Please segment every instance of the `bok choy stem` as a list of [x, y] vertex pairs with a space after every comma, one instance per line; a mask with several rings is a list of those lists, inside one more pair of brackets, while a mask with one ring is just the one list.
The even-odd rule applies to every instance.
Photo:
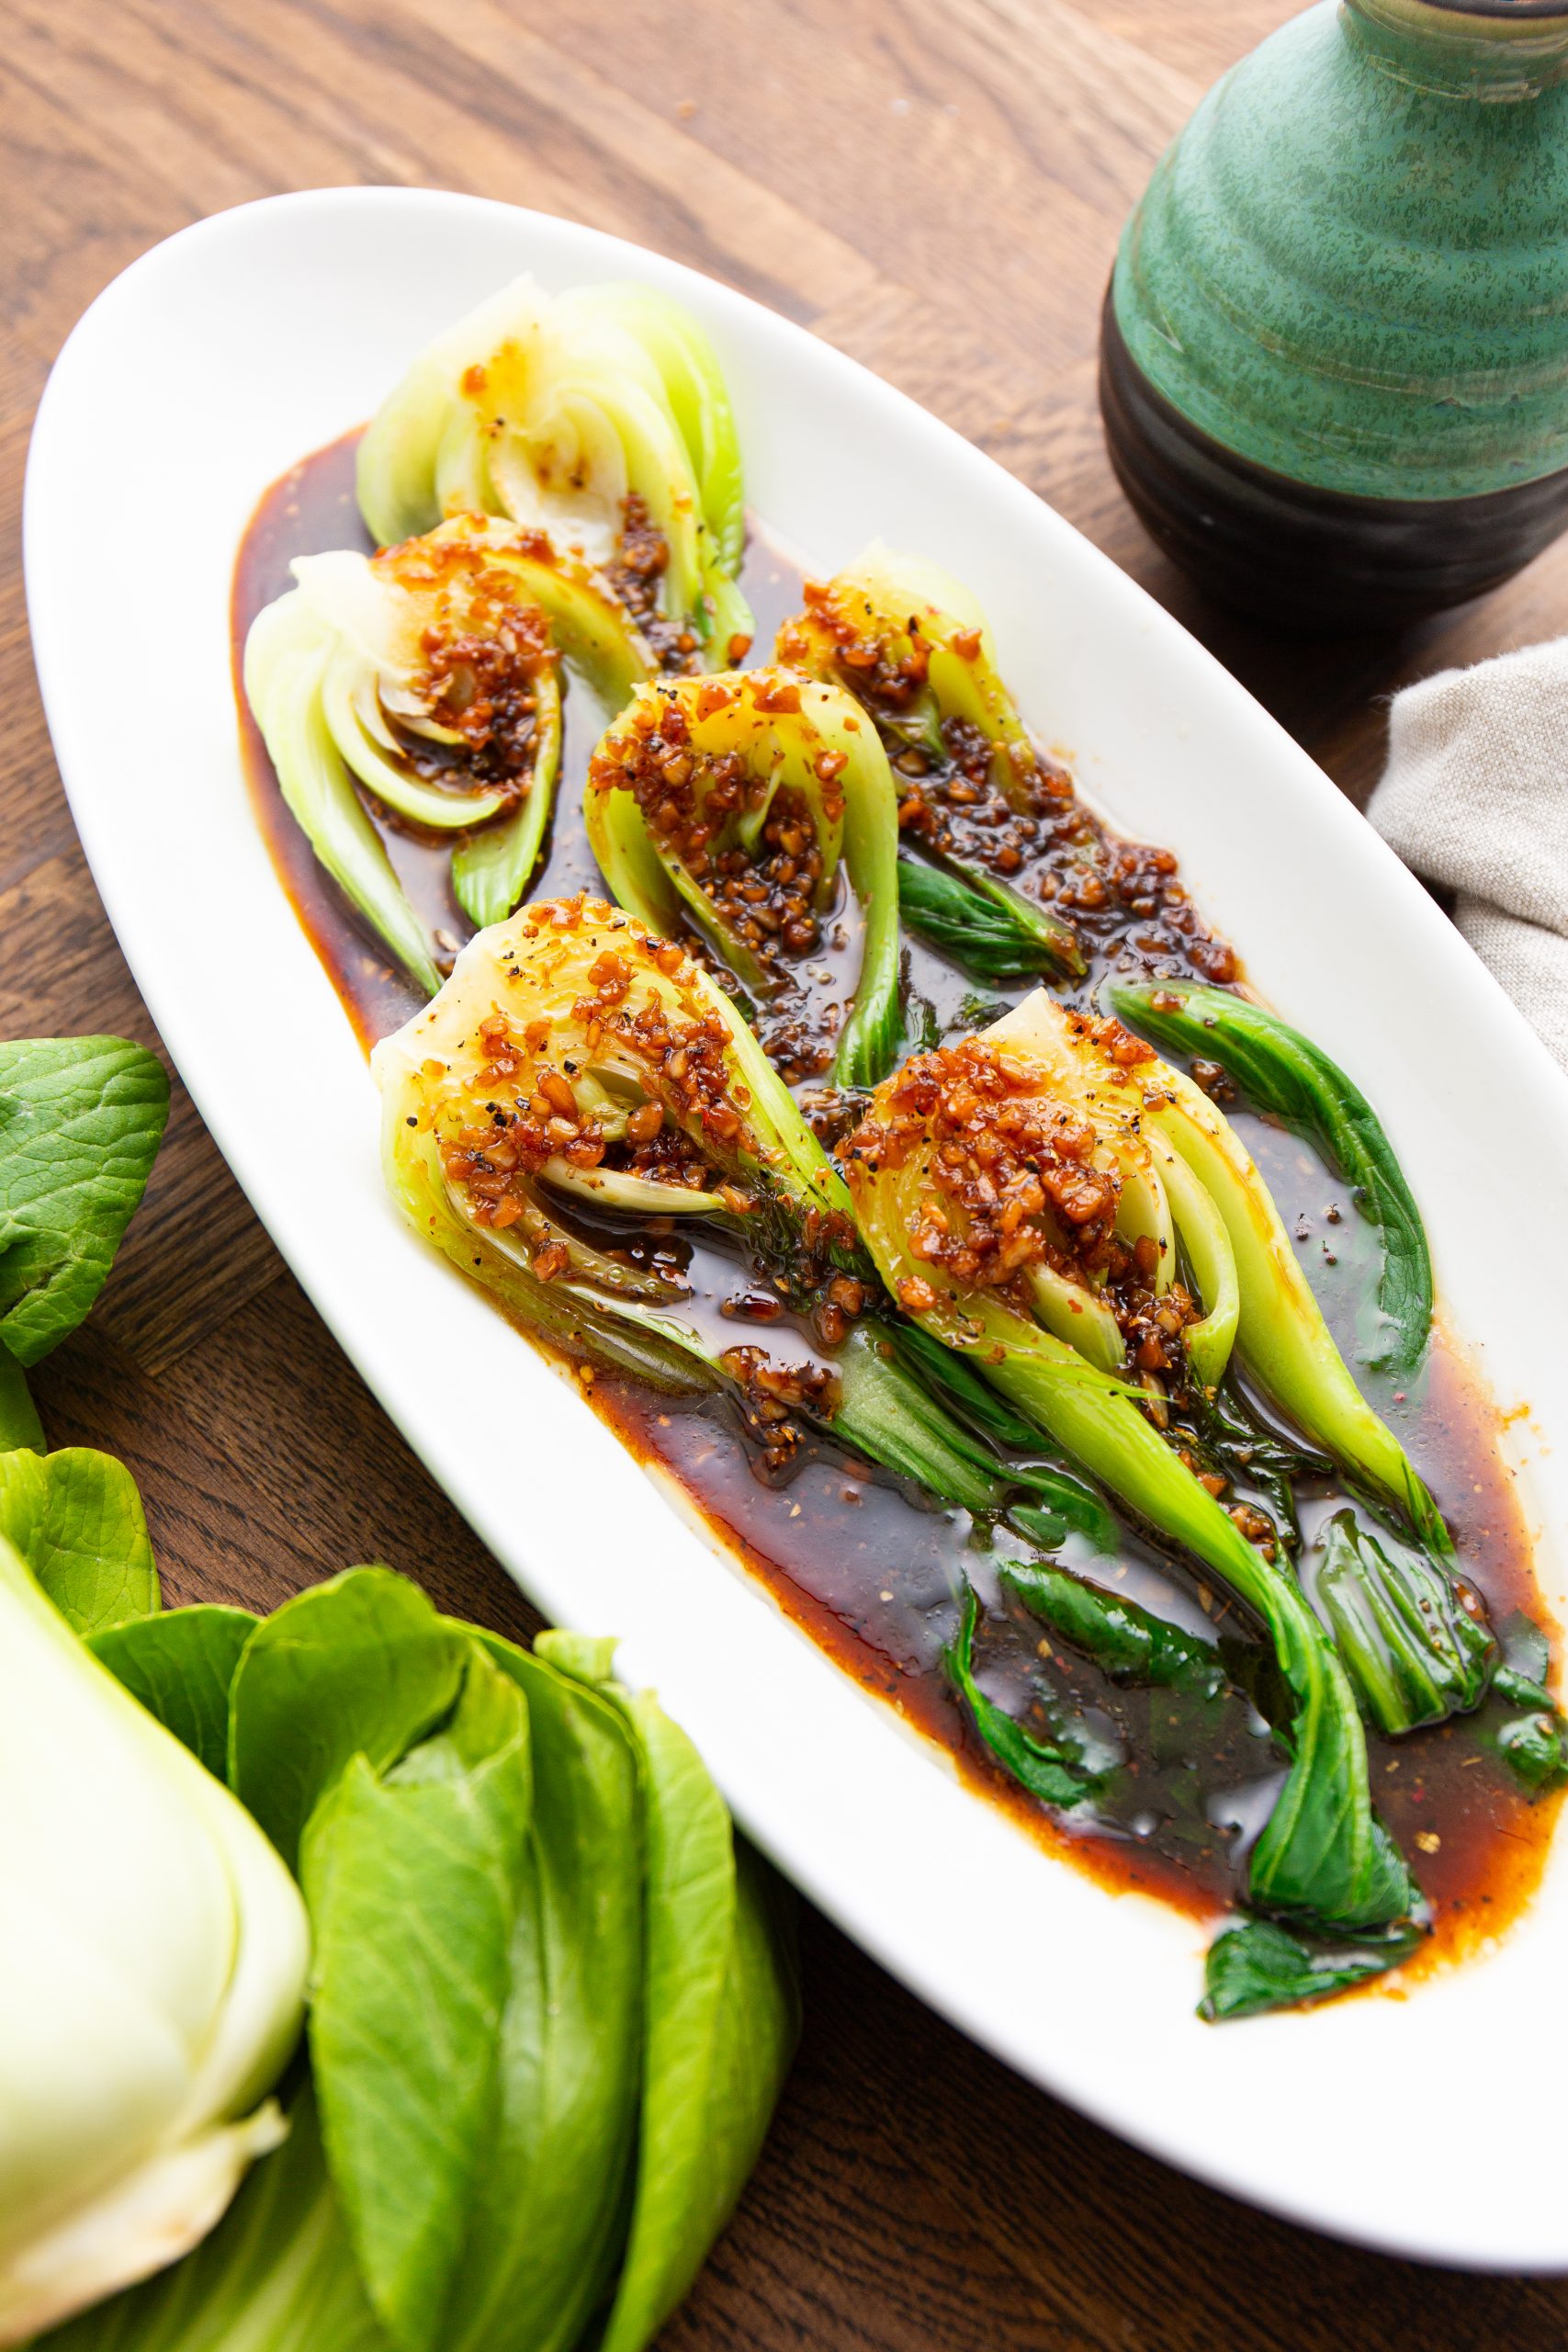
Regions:
[[650, 287], [605, 285], [555, 297], [521, 277], [434, 339], [380, 407], [359, 447], [357, 495], [366, 522], [382, 545], [424, 532], [455, 514], [498, 516], [550, 537], [602, 572], [658, 640], [661, 661], [684, 669], [696, 653], [710, 669], [728, 666], [735, 639], [750, 640], [752, 618], [735, 582], [744, 541], [744, 498], [739, 438], [719, 363], [696, 319]]

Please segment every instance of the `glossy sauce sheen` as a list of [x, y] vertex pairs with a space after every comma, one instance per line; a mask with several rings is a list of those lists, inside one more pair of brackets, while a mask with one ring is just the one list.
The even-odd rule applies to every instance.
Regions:
[[[839, 1665], [953, 1755], [962, 1774], [1106, 1885], [1156, 1894], [1198, 1917], [1214, 1917], [1235, 1897], [1237, 1857], [1266, 1815], [1283, 1767], [1259, 1718], [1235, 1698], [1185, 1719], [1170, 1693], [1118, 1690], [1076, 1657], [1050, 1659], [1057, 1691], [1125, 1741], [1140, 1760], [1130, 1796], [1115, 1815], [1083, 1832], [1049, 1819], [982, 1748], [952, 1694], [941, 1660], [957, 1625], [956, 1578], [961, 1566], [993, 1607], [998, 1591], [963, 1516], [929, 1510], [821, 1441], [782, 1490], [761, 1484], [732, 1407], [719, 1401], [682, 1404], [604, 1375], [591, 1391], [597, 1408], [640, 1459], [676, 1487]], [[1368, 1734], [1375, 1802], [1432, 1904], [1436, 1931], [1401, 1979], [1501, 1929], [1540, 1879], [1557, 1800], [1527, 1801], [1506, 1768], [1446, 1724], [1392, 1745]], [[1500, 1625], [1517, 1610], [1544, 1623], [1517, 1497], [1497, 1454], [1495, 1413], [1439, 1329], [1417, 1392], [1404, 1400], [1372, 1391], [1444, 1510], [1464, 1567]], [[292, 820], [242, 693], [238, 698], [245, 766], [259, 820], [285, 888], [366, 1048], [417, 1011], [421, 997], [363, 934]], [[292, 557], [338, 547], [371, 549], [355, 504], [353, 434], [293, 468], [262, 500], [239, 556], [231, 606], [236, 677], [250, 619], [289, 585]], [[1344, 1189], [1298, 1140], [1246, 1112], [1232, 1112], [1272, 1190], [1339, 1342], [1353, 1356], [1357, 1305], [1367, 1296], [1368, 1246]], [[604, 892], [577, 806], [600, 718], [575, 686], [567, 694], [565, 740], [556, 817], [531, 897]], [[789, 1355], [810, 1336], [733, 1314], [735, 1295], [756, 1288], [735, 1261], [698, 1245], [687, 1272], [695, 1313], [723, 1320], [726, 1344], [754, 1339]], [[449, 954], [468, 933], [446, 884], [447, 847], [381, 826], [407, 891]], [[1205, 1607], [1224, 1629], [1224, 1606], [1134, 1536], [1128, 1539], [1118, 1589], [1189, 1625]], [[766, 660], [776, 624], [799, 607], [800, 575], [754, 530], [741, 582], [757, 619], [756, 659]], [[915, 943], [908, 976], [937, 1031], [976, 1026], [988, 1017], [972, 985]], [[852, 905], [826, 933], [812, 990], [818, 1001], [845, 995], [859, 960]], [[1126, 919], [1074, 912], [1091, 949], [1102, 950], [1139, 928]], [[1341, 1495], [1297, 1486], [1303, 1536]], [[1020, 1666], [999, 1658], [986, 1683], [999, 1699]], [[1193, 963], [1204, 960], [1206, 935], [1198, 925]], [[1098, 952], [1086, 992], [1105, 967]]]

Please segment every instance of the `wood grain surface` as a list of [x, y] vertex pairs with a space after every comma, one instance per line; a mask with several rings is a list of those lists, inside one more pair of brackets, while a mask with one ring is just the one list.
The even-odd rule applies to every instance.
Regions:
[[[19, 572], [19, 501], [29, 420], [49, 364], [79, 311], [139, 252], [201, 214], [278, 190], [348, 181], [456, 187], [570, 216], [663, 249], [776, 306], [901, 385], [1039, 490], [1182, 617], [1359, 799], [1381, 766], [1384, 698], [1402, 680], [1568, 627], [1568, 541], [1496, 596], [1401, 640], [1310, 645], [1255, 630], [1210, 608], [1151, 548], [1111, 480], [1093, 395], [1098, 310], [1119, 226], [1160, 152], [1212, 79], [1292, 10], [1283, 0], [0, 0], [0, 1035], [152, 1030], [107, 930], [62, 795], [33, 683]], [[806, 1918], [807, 2036], [771, 2142], [738, 2216], [664, 2346], [686, 2352], [1432, 2352], [1568, 2345], [1568, 2284], [1449, 2276], [1333, 2245], [1194, 2186], [1028, 2087], [935, 2018], [819, 1919]], [[177, 1087], [169, 1143], [100, 1311], [36, 1382], [51, 1440], [110, 1447], [135, 1469], [172, 1594], [269, 1604], [352, 1560], [380, 1556], [423, 1579], [447, 1606], [514, 1630], [529, 1612], [382, 1417], [291, 1280]], [[1481, 2117], [1455, 2096], [1455, 2163], [1506, 2163], [1507, 2116]], [[89, 676], [96, 612], [84, 549], [82, 664]], [[1290, 2131], [1290, 2117], [1260, 2110], [1258, 2134]]]

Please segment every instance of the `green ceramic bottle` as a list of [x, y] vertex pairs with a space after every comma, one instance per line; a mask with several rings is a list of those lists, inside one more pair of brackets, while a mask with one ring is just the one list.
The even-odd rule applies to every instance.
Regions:
[[1213, 89], [1160, 164], [1124, 232], [1106, 302], [1100, 392], [1112, 462], [1130, 498], [1156, 539], [1226, 600], [1316, 627], [1392, 625], [1483, 592], [1519, 569], [1568, 523], [1568, 0], [1323, 0], [1264, 42]]

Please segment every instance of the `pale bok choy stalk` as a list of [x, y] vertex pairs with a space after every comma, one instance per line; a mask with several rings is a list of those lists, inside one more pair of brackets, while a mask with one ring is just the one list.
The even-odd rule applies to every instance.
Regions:
[[13, 1925], [0, 1943], [0, 2009], [8, 2022], [0, 2054], [0, 2343], [15, 2345], [180, 2256], [218, 2222], [251, 2161], [276, 2144], [285, 2126], [269, 2094], [299, 2033], [308, 1952], [305, 1910], [283, 1864], [240, 1804], [91, 1657], [7, 1540], [0, 1539], [0, 1868]]
[[[1061, 796], [1061, 779], [1043, 763], [998, 670], [994, 642], [980, 605], [966, 587], [928, 560], [898, 554], [877, 543], [831, 581], [807, 583], [805, 609], [779, 628], [774, 658], [792, 668], [837, 684], [854, 695], [873, 720], [893, 760], [902, 800], [906, 850], [898, 873], [905, 925], [975, 977], [990, 984], [1047, 973], [1080, 973], [1083, 953], [1070, 923], [1014, 886], [1037, 820]], [[976, 824], [967, 813], [983, 804], [988, 822]]]
[[561, 659], [613, 709], [653, 666], [652, 652], [597, 577], [536, 531], [466, 517], [370, 558], [346, 549], [295, 560], [296, 587], [257, 615], [245, 646], [244, 687], [287, 801], [322, 865], [411, 977], [432, 994], [441, 980], [429, 935], [404, 891], [361, 796], [365, 795], [406, 824], [452, 842], [452, 884], [459, 905], [478, 927], [501, 919], [522, 899], [539, 857], [561, 756]]
[[[969, 1363], [1051, 1441], [1156, 1531], [1216, 1575], [1268, 1634], [1291, 1707], [1278, 1733], [1289, 1762], [1283, 1789], [1248, 1858], [1248, 1896], [1260, 1910], [1362, 1931], [1406, 1919], [1416, 1896], [1408, 1874], [1371, 1809], [1365, 1740], [1353, 1692], [1335, 1650], [1292, 1576], [1252, 1544], [1144, 1417], [1135, 1372], [1113, 1354], [1134, 1334], [1144, 1367], [1186, 1328], [1217, 1379], [1239, 1317], [1235, 1265], [1223, 1223], [1148, 1136], [1140, 1093], [1080, 1081], [1066, 1039], [1033, 1052], [1032, 1029], [1014, 1015], [983, 1038], [917, 1059], [882, 1088], [846, 1151], [846, 1176], [863, 1232], [890, 1293], [922, 1327]], [[1162, 1275], [1179, 1233], [1203, 1290], [1201, 1301]], [[1041, 998], [1039, 1022], [1054, 1020], [1058, 1010]]]
[[750, 640], [752, 618], [736, 582], [744, 540], [743, 483], [738, 435], [723, 375], [705, 331], [681, 306], [649, 286], [605, 285], [553, 297], [528, 277], [517, 279], [432, 342], [380, 408], [359, 447], [358, 499], [367, 525], [382, 544], [425, 531], [454, 514], [490, 514], [539, 527], [611, 579], [671, 668], [723, 668], [740, 659]]
[[688, 924], [733, 973], [759, 1008], [790, 985], [791, 967], [819, 951], [822, 924], [833, 908], [841, 865], [859, 906], [863, 938], [853, 1005], [839, 1035], [832, 1072], [839, 1085], [874, 1085], [891, 1068], [901, 1042], [897, 795], [885, 752], [856, 706], [841, 690], [773, 669], [643, 685], [604, 737], [590, 763], [584, 804], [590, 844], [616, 899], [650, 928], [674, 936]]
[[581, 899], [535, 904], [468, 944], [435, 1001], [375, 1050], [388, 1183], [413, 1228], [560, 1353], [676, 1391], [729, 1393], [764, 1444], [767, 1467], [783, 1470], [799, 1441], [799, 1422], [823, 1427], [852, 1449], [973, 1512], [998, 1509], [1011, 1486], [1052, 1487], [1057, 1473], [1030, 1464], [1001, 1473], [989, 1444], [932, 1396], [871, 1321], [853, 1321], [829, 1351], [783, 1323], [767, 1328], [764, 1344], [721, 1347], [691, 1312], [676, 1248], [625, 1248], [654, 1218], [679, 1232], [705, 1223], [786, 1280], [804, 1310], [824, 1297], [855, 1314], [873, 1286], [841, 1181], [735, 1007], [699, 965], [623, 911]]
[[1359, 1211], [1378, 1238], [1382, 1259], [1376, 1298], [1379, 1328], [1359, 1360], [1400, 1381], [1415, 1375], [1428, 1345], [1433, 1310], [1433, 1280], [1429, 1251], [1418, 1208], [1378, 1117], [1354, 1081], [1318, 1046], [1261, 1005], [1229, 991], [1183, 981], [1112, 984], [1109, 995], [1115, 1012], [1162, 1046], [1217, 1063], [1240, 1083], [1253, 1106], [1315, 1144], [1354, 1193]]

